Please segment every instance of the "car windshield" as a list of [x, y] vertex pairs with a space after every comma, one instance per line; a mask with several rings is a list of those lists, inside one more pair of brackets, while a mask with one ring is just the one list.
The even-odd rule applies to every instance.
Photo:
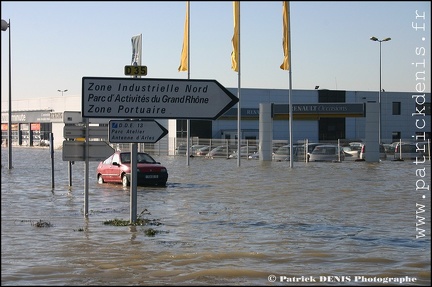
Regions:
[[120, 156], [121, 162], [124, 163], [130, 163], [131, 161], [130, 153], [122, 153]]
[[289, 153], [289, 147], [283, 146], [279, 148], [275, 153], [276, 154], [284, 155], [288, 155]]
[[362, 147], [362, 145], [356, 144], [350, 144], [350, 146], [351, 150], [360, 151]]
[[335, 147], [322, 147], [319, 146], [315, 147], [315, 148], [312, 153], [315, 154], [333, 154], [337, 153], [335, 151]]
[[138, 153], [137, 156], [137, 162], [140, 163], [153, 163], [155, 162], [153, 158], [147, 154], [143, 153]]
[[[155, 163], [154, 159], [149, 155], [145, 153], [137, 153], [137, 162], [140, 163]], [[120, 156], [122, 164], [123, 163], [130, 163], [131, 161], [131, 154], [129, 153], [122, 153]]]

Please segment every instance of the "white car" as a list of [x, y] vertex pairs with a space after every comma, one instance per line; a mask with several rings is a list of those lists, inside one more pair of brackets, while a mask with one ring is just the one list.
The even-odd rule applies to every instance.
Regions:
[[[384, 145], [382, 144], [380, 144], [379, 149], [379, 157], [382, 161], [383, 160], [387, 159], [387, 156]], [[362, 160], [366, 160], [365, 151], [365, 145], [363, 144], [361, 148], [360, 154], [359, 155], [359, 159]]]
[[[290, 145], [285, 145], [280, 147], [273, 153], [272, 158], [273, 161], [289, 161], [290, 159]], [[293, 151], [292, 156], [293, 154], [293, 159], [295, 159], [297, 150], [297, 146], [293, 146]]]
[[[247, 158], [254, 153], [258, 151], [258, 150], [257, 146], [252, 145], [250, 146], [242, 146], [240, 149], [241, 157], [245, 157]], [[229, 158], [237, 158], [237, 151], [235, 151], [229, 155]]]
[[320, 145], [315, 147], [310, 156], [309, 161], [312, 162], [328, 162], [343, 161], [345, 158], [344, 152], [342, 147], [337, 145], [329, 144], [327, 145]]

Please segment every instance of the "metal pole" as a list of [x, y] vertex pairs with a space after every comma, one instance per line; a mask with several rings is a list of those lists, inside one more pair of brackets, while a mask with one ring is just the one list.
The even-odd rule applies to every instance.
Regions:
[[[242, 138], [241, 125], [241, 51], [241, 43], [240, 38], [241, 36], [240, 31], [241, 33], [240, 22], [241, 24], [240, 17], [240, 4], [241, 2], [239, 0], [238, 5], [238, 15], [235, 16], [238, 17], [238, 92], [237, 90], [238, 98], [238, 102], [237, 107], [238, 105], [237, 114], [237, 166], [241, 167], [241, 142]], [[227, 141], [227, 151], [229, 151], [229, 145]]]
[[[68, 171], [69, 183], [69, 187], [73, 186], [72, 185], [72, 162], [70, 161], [68, 161]], [[64, 90], [58, 90], [58, 92], [61, 92], [63, 98], [64, 91], [65, 92], [69, 91], [66, 89]]]
[[72, 162], [70, 161], [68, 161], [68, 171], [69, 183], [69, 187], [73, 186], [72, 185]]
[[379, 144], [381, 144], [381, 93], [382, 87], [381, 83], [382, 81], [381, 76], [382, 72], [381, 65], [381, 45], [382, 41], [379, 41], [380, 56], [379, 59], [379, 66], [380, 72], [379, 70], [380, 76], [378, 101], [379, 105], [379, 121], [378, 134]]
[[8, 23], [6, 21], [2, 19], [1, 26], [2, 31], [6, 31], [6, 29], [9, 29], [9, 89], [8, 110], [8, 135], [7, 139], [8, 149], [8, 169], [12, 169], [13, 168], [12, 163], [12, 114], [12, 108], [11, 77], [11, 31], [10, 18]]
[[85, 136], [84, 157], [85, 161], [84, 178], [84, 217], [88, 219], [89, 211], [89, 119], [85, 118]]
[[385, 38], [381, 40], [380, 40], [376, 37], [375, 38], [374, 36], [369, 39], [373, 41], [379, 42], [379, 47], [380, 51], [379, 52], [379, 62], [380, 60], [379, 67], [380, 82], [379, 85], [379, 92], [378, 96], [379, 112], [378, 110], [379, 115], [378, 119], [379, 123], [378, 132], [379, 144], [381, 144], [381, 101], [382, 81], [382, 47], [381, 49], [382, 42], [390, 41], [392, 39], [389, 37]]
[[9, 123], [8, 132], [8, 150], [9, 154], [8, 165], [9, 169], [13, 169], [12, 162], [12, 118], [11, 114], [12, 108], [11, 85], [11, 33], [10, 18], [9, 20], [9, 70], [9, 110], [8, 119]]
[[[187, 53], [188, 57], [188, 79], [190, 79], [190, 33], [190, 21], [189, 17], [190, 13], [190, 4], [188, 0], [187, 5], [187, 13], [188, 17], [187, 21], [188, 25], [187, 30], [187, 41], [188, 41], [187, 45], [188, 49]], [[190, 143], [189, 143], [191, 135], [190, 130], [190, 119], [187, 119], [187, 135], [186, 154], [186, 163], [188, 167], [190, 164]]]
[[130, 143], [130, 148], [131, 160], [130, 165], [131, 169], [130, 180], [130, 223], [136, 223], [137, 219], [137, 180], [138, 172], [137, 161], [138, 163], [137, 156], [137, 143]]
[[49, 137], [50, 150], [51, 164], [51, 185], [53, 191], [55, 186], [54, 181], [54, 135], [51, 131], [49, 134]]

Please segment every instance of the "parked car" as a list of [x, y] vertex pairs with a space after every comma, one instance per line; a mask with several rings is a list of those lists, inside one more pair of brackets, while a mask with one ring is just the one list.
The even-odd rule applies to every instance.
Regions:
[[[385, 150], [385, 148], [383, 144], [380, 144], [379, 147], [379, 159], [383, 160], [387, 159], [387, 154]], [[365, 145], [363, 144], [361, 148], [360, 154], [359, 155], [359, 159], [362, 160], [366, 160], [365, 153]]]
[[259, 151], [255, 152], [249, 155], [248, 158], [251, 159], [259, 159], [259, 152], [257, 152]]
[[204, 156], [208, 154], [211, 149], [210, 146], [203, 146], [205, 147], [199, 148], [196, 150], [194, 155], [197, 156]]
[[[99, 184], [106, 183], [121, 183], [125, 186], [130, 186], [131, 164], [131, 152], [122, 152], [118, 151], [102, 162], [100, 162], [97, 168], [97, 179]], [[137, 185], [151, 185], [166, 186], [168, 175], [167, 169], [148, 154], [143, 152], [137, 152]]]
[[[275, 161], [289, 161], [290, 159], [290, 145], [286, 145], [279, 147], [272, 155], [272, 160]], [[296, 157], [297, 146], [295, 145], [293, 145], [293, 152], [292, 154], [294, 160]]]
[[308, 143], [307, 146], [307, 151], [305, 154], [305, 146], [304, 144], [297, 146], [296, 155], [296, 160], [301, 161], [306, 161], [305, 159], [309, 160], [310, 156], [310, 155], [316, 146], [322, 145], [325, 143]]
[[419, 159], [423, 159], [424, 154], [423, 156], [422, 150], [417, 147], [415, 143], [402, 143], [402, 146], [401, 144], [397, 144], [395, 148], [394, 157], [395, 160], [413, 159], [414, 161], [417, 157]]
[[234, 150], [234, 148], [232, 148], [229, 146], [225, 145], [221, 145], [216, 147], [206, 154], [207, 159], [208, 158], [221, 157], [229, 158], [229, 156]]
[[[258, 150], [252, 153], [247, 157], [250, 159], [256, 159], [256, 160], [260, 159], [259, 152]], [[274, 154], [277, 150], [283, 146], [285, 145], [273, 145], [272, 148], [272, 159], [274, 158]], [[282, 151], [283, 149], [280, 151], [279, 152], [283, 153]], [[286, 159], [289, 160], [289, 157]], [[295, 144], [294, 146], [296, 146]]]
[[334, 161], [342, 161], [346, 158], [345, 157], [343, 150], [344, 149], [340, 146], [331, 144], [326, 144], [328, 145], [320, 145], [315, 147], [310, 156], [309, 162], [329, 161], [331, 162]]
[[[186, 144], [180, 144], [176, 149], [176, 155], [186, 155], [187, 148]], [[204, 147], [207, 145], [203, 145], [195, 144], [196, 145], [192, 145], [188, 148], [190, 149], [189, 155], [195, 155], [196, 151], [200, 148]]]
[[180, 144], [175, 150], [175, 154], [178, 155], [184, 155], [186, 154], [186, 150], [187, 150], [186, 144]]
[[[258, 152], [258, 147], [253, 145], [248, 145], [250, 146], [242, 146], [240, 149], [241, 157], [245, 157], [247, 158], [255, 152]], [[237, 151], [235, 151], [229, 155], [229, 158], [237, 158], [238, 154], [237, 155]]]
[[360, 151], [352, 148], [351, 146], [345, 146], [344, 145], [343, 150], [345, 156], [345, 160], [358, 160], [359, 158]]
[[196, 152], [200, 149], [205, 147], [209, 147], [207, 145], [195, 144], [196, 145], [192, 145], [190, 148], [190, 155], [194, 155], [192, 156], [196, 155]]
[[394, 155], [395, 147], [395, 145], [389, 144], [383, 144], [384, 147], [387, 155]]

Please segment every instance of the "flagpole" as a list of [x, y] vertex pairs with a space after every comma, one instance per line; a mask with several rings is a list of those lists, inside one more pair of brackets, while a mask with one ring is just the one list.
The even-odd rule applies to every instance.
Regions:
[[[187, 1], [187, 38], [188, 46], [187, 50], [188, 60], [188, 79], [190, 79], [190, 31], [190, 1]], [[186, 126], [187, 132], [187, 136], [186, 155], [187, 160], [186, 162], [188, 167], [190, 164], [190, 119], [187, 119], [187, 128]]]
[[289, 109], [289, 137], [290, 159], [290, 168], [294, 167], [293, 166], [293, 128], [292, 130], [293, 123], [293, 116], [291, 99], [292, 89], [292, 76], [291, 53], [291, 49], [290, 26], [290, 5], [289, 1], [283, 1], [283, 7], [282, 11], [283, 17], [283, 42], [284, 56], [284, 60], [280, 68], [284, 70], [289, 70], [289, 91], [288, 95]]
[[237, 139], [238, 137], [237, 146], [237, 165], [240, 166], [241, 164], [241, 133], [241, 78], [240, 73], [241, 75], [240, 54], [240, 4], [240, 0], [238, 3], [238, 93], [237, 91], [238, 95], [239, 102], [238, 100], [237, 119], [237, 134], [238, 132]]
[[292, 89], [292, 74], [291, 53], [291, 47], [290, 26], [290, 4], [288, 1], [287, 5], [288, 31], [288, 50], [289, 72], [289, 126], [290, 148], [290, 168], [294, 167], [293, 166], [293, 133], [292, 129], [293, 123], [293, 116], [291, 99]]
[[[190, 56], [189, 58], [190, 51], [190, 47], [189, 49], [190, 43], [189, 35], [190, 27], [189, 17], [190, 9], [190, 1], [186, 1], [186, 16], [184, 29], [184, 33], [182, 49], [181, 56], [180, 65], [178, 68], [178, 72], [184, 71], [188, 71], [188, 79], [190, 79]], [[186, 164], [189, 165], [190, 149], [190, 119], [187, 119], [186, 122], [186, 150], [185, 154], [186, 156]], [[176, 122], [177, 124], [177, 119]]]
[[[130, 166], [131, 166], [130, 191], [130, 222], [135, 223], [137, 219], [137, 161], [138, 143], [130, 143], [131, 162]], [[132, 37], [132, 55], [133, 55], [132, 59], [131, 64], [135, 66], [142, 66], [142, 34]], [[131, 77], [137, 78], [141, 78], [141, 75], [133, 76]]]
[[[241, 142], [241, 100], [240, 102], [241, 94], [241, 89], [240, 78], [241, 80], [240, 71], [240, 1], [233, 1], [233, 11], [234, 27], [234, 31], [232, 41], [233, 50], [231, 54], [231, 68], [238, 73], [238, 86], [237, 93], [238, 97], [237, 112], [237, 163], [240, 167], [241, 156], [240, 152]], [[228, 147], [229, 150], [229, 143], [227, 143]]]
[[291, 96], [292, 90], [292, 82], [291, 63], [290, 47], [289, 49], [289, 60], [290, 64], [289, 77], [289, 128], [290, 148], [290, 168], [294, 167], [293, 166], [293, 152], [292, 154], [293, 148], [293, 140], [292, 123], [293, 119], [292, 110]]

